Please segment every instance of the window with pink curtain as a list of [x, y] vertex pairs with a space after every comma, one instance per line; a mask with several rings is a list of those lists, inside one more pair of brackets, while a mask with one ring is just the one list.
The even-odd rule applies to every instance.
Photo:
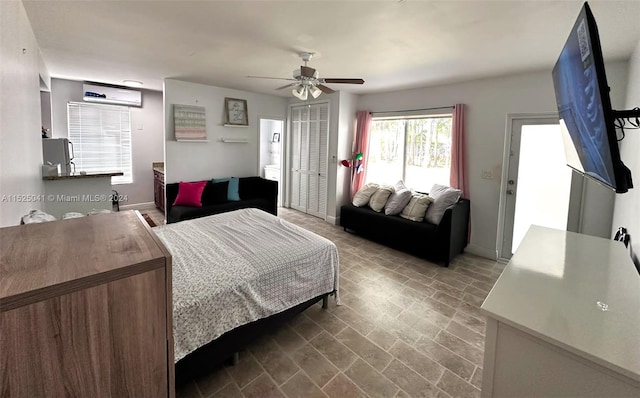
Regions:
[[[358, 111], [356, 115], [356, 130], [355, 139], [353, 147], [353, 153], [354, 157], [351, 169], [352, 176], [351, 189], [351, 197], [353, 197], [362, 186], [364, 184], [366, 172], [366, 162], [368, 150], [370, 125], [372, 117], [369, 111]], [[361, 160], [355, 161], [355, 154], [362, 153], [363, 155]], [[358, 163], [360, 166], [358, 169]]]
[[455, 104], [452, 118], [452, 143], [451, 154], [450, 185], [455, 188], [463, 190], [462, 196], [468, 199], [470, 196], [467, 173], [467, 163], [466, 140], [464, 122], [464, 104]]

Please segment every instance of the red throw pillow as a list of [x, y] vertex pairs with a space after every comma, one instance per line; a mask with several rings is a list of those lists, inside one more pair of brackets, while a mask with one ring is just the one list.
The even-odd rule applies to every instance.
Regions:
[[204, 189], [206, 185], [207, 181], [201, 181], [197, 182], [179, 182], [178, 194], [172, 206], [176, 206], [180, 205], [183, 206], [202, 207], [201, 199]]

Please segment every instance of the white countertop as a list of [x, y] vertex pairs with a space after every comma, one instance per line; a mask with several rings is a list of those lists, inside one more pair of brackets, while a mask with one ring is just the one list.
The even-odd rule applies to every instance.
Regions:
[[[481, 307], [487, 315], [540, 338], [640, 382], [640, 277], [624, 245], [620, 242], [536, 226], [532, 227]], [[601, 310], [605, 304], [608, 311]]]

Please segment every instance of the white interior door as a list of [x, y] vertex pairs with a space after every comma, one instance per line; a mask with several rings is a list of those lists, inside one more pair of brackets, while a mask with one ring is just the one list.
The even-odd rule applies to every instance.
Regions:
[[563, 230], [567, 229], [571, 188], [571, 170], [566, 164], [562, 139], [557, 117], [527, 115], [527, 116], [509, 118], [510, 132], [510, 143], [507, 156], [506, 180], [502, 184], [502, 198], [504, 205], [504, 214], [502, 226], [502, 236], [500, 258], [509, 259], [515, 251], [529, 228], [533, 224]]

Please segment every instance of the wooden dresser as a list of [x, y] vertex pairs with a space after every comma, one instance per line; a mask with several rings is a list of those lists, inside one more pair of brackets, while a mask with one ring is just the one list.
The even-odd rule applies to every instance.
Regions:
[[0, 229], [0, 397], [137, 397], [174, 397], [171, 276], [171, 256], [137, 211], [127, 211], [45, 223], [25, 225]]

